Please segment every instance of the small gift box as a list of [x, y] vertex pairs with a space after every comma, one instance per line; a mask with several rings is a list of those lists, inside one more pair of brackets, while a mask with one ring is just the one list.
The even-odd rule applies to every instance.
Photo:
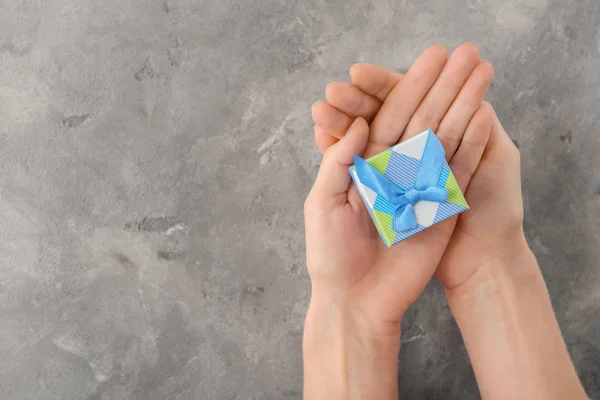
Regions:
[[349, 168], [353, 180], [385, 244], [389, 247], [445, 219], [470, 209], [445, 158], [445, 152], [441, 143], [432, 130], [430, 129], [410, 139], [365, 160], [355, 155], [355, 164]]

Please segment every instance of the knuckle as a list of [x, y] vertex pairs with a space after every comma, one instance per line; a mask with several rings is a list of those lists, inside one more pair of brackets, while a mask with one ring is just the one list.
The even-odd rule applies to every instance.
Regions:
[[440, 140], [444, 145], [445, 149], [459, 146], [462, 139], [462, 133], [455, 126], [451, 126], [446, 127], [437, 134]]
[[352, 111], [350, 112], [356, 115], [362, 115], [365, 108], [365, 104], [364, 97], [356, 93], [349, 92], [350, 95], [346, 97], [348, 102], [348, 108]]
[[457, 103], [461, 109], [465, 110], [465, 115], [469, 115], [471, 118], [476, 112], [481, 104], [481, 100], [478, 96], [470, 95], [465, 95], [456, 99]]
[[415, 86], [417, 87], [421, 87], [428, 86], [428, 85], [430, 78], [429, 79], [430, 71], [427, 69], [421, 69], [423, 70], [411, 71], [412, 75], [411, 79], [413, 80]]
[[470, 178], [473, 174], [475, 169], [471, 166], [463, 162], [456, 162], [452, 164], [451, 168], [452, 172], [456, 178], [459, 182], [459, 183], [466, 179]]
[[432, 129], [436, 130], [439, 124], [440, 118], [437, 112], [431, 107], [425, 107], [418, 110], [415, 116], [419, 129], [426, 129], [431, 127]]

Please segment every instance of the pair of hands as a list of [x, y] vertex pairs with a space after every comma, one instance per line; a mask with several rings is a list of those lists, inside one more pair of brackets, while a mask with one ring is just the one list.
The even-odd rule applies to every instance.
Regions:
[[[434, 274], [446, 287], [448, 295], [473, 281], [486, 265], [499, 259], [511, 257], [526, 246], [522, 227], [523, 211], [520, 181], [520, 163], [519, 152], [501, 125], [491, 105], [483, 101], [493, 77], [493, 68], [488, 62], [480, 60], [479, 49], [468, 43], [457, 48], [450, 57], [442, 46], [432, 46], [419, 57], [404, 76], [374, 64], [357, 64], [350, 69], [351, 83], [329, 83], [326, 92], [327, 103], [318, 101], [312, 108], [316, 143], [324, 155], [320, 170], [305, 204], [307, 264], [313, 287], [312, 302], [322, 302], [362, 315], [380, 331], [395, 332], [407, 308], [413, 303]], [[444, 146], [449, 164], [472, 209], [438, 224], [388, 249], [383, 243], [348, 173], [354, 154], [369, 157], [429, 128], [433, 129]]]

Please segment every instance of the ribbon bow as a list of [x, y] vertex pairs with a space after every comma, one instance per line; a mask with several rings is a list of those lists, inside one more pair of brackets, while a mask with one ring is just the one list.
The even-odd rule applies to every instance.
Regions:
[[445, 160], [445, 152], [442, 145], [433, 132], [429, 130], [420, 165], [412, 188], [405, 189], [391, 181], [373, 167], [365, 160], [358, 156], [354, 157], [356, 171], [361, 183], [388, 200], [395, 208], [392, 227], [394, 231], [401, 232], [416, 228], [417, 224], [414, 208], [415, 204], [421, 200], [441, 203], [447, 199], [449, 193], [446, 189], [437, 187], [439, 176]]

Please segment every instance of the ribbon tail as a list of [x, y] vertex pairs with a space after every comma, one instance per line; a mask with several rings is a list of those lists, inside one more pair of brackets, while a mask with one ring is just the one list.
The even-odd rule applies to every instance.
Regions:
[[438, 180], [445, 161], [445, 152], [443, 146], [432, 130], [430, 129], [428, 133], [428, 136], [422, 156], [421, 163], [417, 172], [414, 187], [421, 192], [427, 188], [437, 186]]
[[403, 207], [401, 207], [396, 210], [393, 220], [392, 229], [397, 232], [401, 232], [416, 228], [417, 226], [416, 217], [413, 206], [411, 204], [407, 204]]

